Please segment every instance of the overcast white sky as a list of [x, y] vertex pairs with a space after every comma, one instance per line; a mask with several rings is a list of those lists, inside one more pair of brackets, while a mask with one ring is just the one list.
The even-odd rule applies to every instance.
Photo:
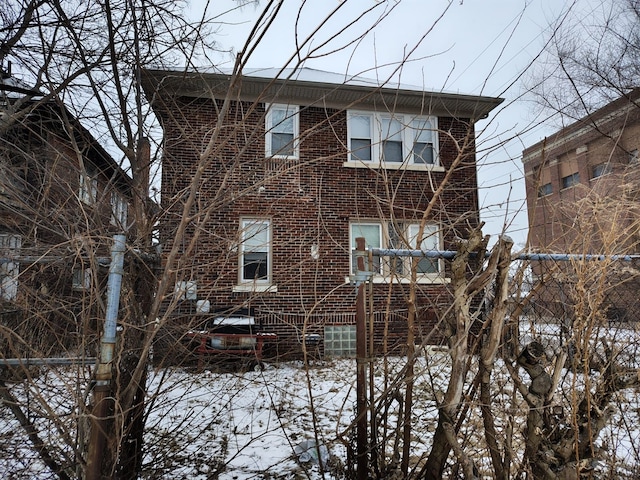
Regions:
[[[394, 80], [405, 84], [421, 86], [428, 90], [504, 97], [505, 103], [475, 130], [481, 130], [478, 155], [481, 211], [481, 218], [488, 223], [484, 230], [494, 238], [504, 227], [519, 247], [524, 246], [527, 224], [524, 185], [520, 156], [523, 148], [536, 142], [554, 130], [548, 124], [533, 128], [540, 121], [530, 103], [518, 99], [525, 90], [520, 75], [540, 52], [554, 22], [569, 9], [580, 15], [589, 15], [591, 0], [561, 1], [557, 0], [405, 0], [387, 3], [374, 0], [342, 1], [338, 0], [285, 0], [276, 23], [253, 53], [247, 66], [255, 68], [287, 66], [295, 54], [296, 26], [299, 40], [307, 37], [330, 10], [343, 5], [335, 19], [314, 35], [303, 51], [328, 43], [320, 52], [326, 53], [364, 31], [367, 24], [391, 5], [396, 5], [387, 18], [356, 45], [341, 51], [305, 61], [303, 66], [338, 73], [359, 74], [366, 77], [386, 79], [406, 53], [419, 44]], [[219, 15], [220, 24], [217, 36], [219, 47], [227, 52], [213, 55], [212, 61], [222, 68], [232, 66], [232, 52], [240, 50], [266, 1], [224, 13], [238, 5], [234, 0], [213, 0], [207, 9], [207, 16]], [[206, 0], [193, 0], [188, 10], [195, 20], [203, 15]], [[362, 17], [344, 34], [335, 37], [341, 27], [358, 18], [363, 10], [378, 5], [371, 15]], [[494, 148], [511, 137], [515, 137], [502, 147]]]

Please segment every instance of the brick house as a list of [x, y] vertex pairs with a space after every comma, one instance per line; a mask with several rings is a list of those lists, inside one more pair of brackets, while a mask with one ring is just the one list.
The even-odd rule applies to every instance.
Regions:
[[[524, 150], [522, 160], [524, 167], [529, 225], [529, 244], [535, 250], [566, 253], [626, 254], [638, 252], [638, 199], [640, 180], [638, 165], [638, 152], [640, 148], [640, 89], [636, 89], [582, 118], [577, 120], [548, 137]], [[627, 283], [626, 287], [616, 288], [612, 293], [615, 298], [609, 299], [612, 315], [625, 317], [639, 310], [636, 306], [637, 285], [621, 271], [616, 283]], [[611, 266], [624, 271], [628, 264]], [[544, 269], [540, 266], [535, 274], [540, 278]], [[559, 314], [561, 306], [549, 309]], [[551, 305], [552, 301], [547, 299], [546, 304]]]
[[109, 251], [112, 234], [124, 231], [133, 232], [131, 221], [127, 214], [131, 200], [131, 182], [128, 176], [91, 134], [62, 104], [54, 101], [42, 101], [42, 97], [5, 72], [0, 87], [0, 100], [3, 119], [0, 134], [0, 322], [7, 327], [0, 339], [6, 347], [2, 355], [17, 357], [22, 355], [45, 356], [85, 342], [95, 335], [98, 320], [104, 316], [97, 310], [104, 289], [108, 264]]
[[[355, 237], [364, 237], [371, 247], [449, 249], [452, 240], [479, 224], [474, 124], [503, 101], [497, 98], [429, 92], [420, 89], [380, 87], [372, 82], [304, 69], [283, 79], [270, 70], [253, 72], [235, 80], [221, 73], [196, 74], [146, 69], [142, 84], [164, 131], [162, 185], [161, 243], [165, 257], [171, 250], [180, 254], [174, 298], [167, 300], [167, 311], [179, 326], [198, 325], [222, 311], [250, 309], [265, 330], [279, 334], [279, 353], [296, 353], [309, 333], [321, 336], [325, 355], [351, 355], [355, 347], [355, 294], [349, 277], [353, 273]], [[410, 260], [372, 259], [374, 328], [377, 348], [401, 349], [406, 333], [406, 293]], [[419, 290], [417, 329], [420, 340], [438, 341], [434, 328], [449, 299], [447, 267], [443, 261], [423, 259], [416, 265]], [[196, 201], [191, 211], [184, 211], [184, 201], [193, 183]], [[177, 246], [174, 234], [186, 214], [190, 220]], [[421, 218], [431, 201], [430, 212], [418, 242]], [[435, 203], [430, 200], [442, 184], [443, 189]]]

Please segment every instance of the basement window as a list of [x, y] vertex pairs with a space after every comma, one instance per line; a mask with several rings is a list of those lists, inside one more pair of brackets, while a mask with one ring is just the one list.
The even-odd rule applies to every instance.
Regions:
[[324, 327], [324, 355], [331, 357], [353, 357], [356, 353], [356, 325], [332, 325]]

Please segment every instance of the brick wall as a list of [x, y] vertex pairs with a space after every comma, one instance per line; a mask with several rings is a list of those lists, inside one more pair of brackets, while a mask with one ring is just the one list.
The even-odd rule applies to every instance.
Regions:
[[[299, 350], [300, 332], [333, 322], [330, 315], [337, 312], [355, 313], [354, 287], [345, 281], [350, 271], [349, 223], [356, 220], [395, 219], [415, 222], [419, 220], [446, 172], [349, 168], [342, 165], [347, 159], [347, 124], [345, 110], [300, 107], [300, 160], [265, 159], [264, 130], [264, 103], [236, 102], [219, 124], [217, 116], [223, 103], [205, 99], [179, 98], [155, 109], [162, 120], [165, 136], [162, 185], [164, 214], [161, 223], [163, 250], [166, 255], [175, 245], [180, 254], [176, 280], [196, 280], [199, 299], [209, 300], [213, 308], [250, 307], [266, 318], [265, 328], [281, 335], [280, 351]], [[460, 153], [462, 158], [430, 217], [443, 225], [444, 248], [450, 248], [453, 236], [464, 236], [468, 228], [479, 224], [477, 184], [473, 134], [465, 152], [458, 152], [457, 147], [469, 133], [469, 125], [463, 120], [439, 118], [440, 163], [448, 168]], [[273, 283], [278, 292], [249, 293], [232, 291], [238, 280], [237, 234], [241, 217], [270, 218], [273, 230]], [[391, 329], [394, 347], [400, 348], [406, 331], [405, 319], [407, 286], [382, 284], [374, 287], [374, 310], [383, 311], [388, 301], [391, 310], [397, 313]], [[442, 305], [451, 303], [446, 283], [421, 285], [419, 331], [431, 335]], [[191, 217], [185, 237], [176, 246], [173, 238], [183, 213], [184, 200], [189, 196], [192, 180], [198, 171], [198, 163], [203, 174], [194, 189], [196, 207], [187, 212]], [[166, 304], [175, 317], [204, 320], [206, 316], [190, 316], [194, 309], [191, 301]], [[382, 342], [383, 322], [379, 320], [376, 335], [377, 343]], [[318, 260], [311, 257], [312, 244], [319, 247]], [[212, 144], [208, 143], [217, 130], [218, 136]]]

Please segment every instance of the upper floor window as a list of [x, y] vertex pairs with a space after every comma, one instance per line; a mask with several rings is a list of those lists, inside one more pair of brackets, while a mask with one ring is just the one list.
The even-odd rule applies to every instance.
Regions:
[[97, 177], [93, 175], [86, 171], [81, 171], [79, 179], [79, 199], [84, 203], [90, 205], [95, 203], [97, 199]]
[[572, 174], [562, 178], [562, 188], [564, 189], [575, 186], [576, 185], [580, 182], [579, 178], [579, 174], [580, 173], [576, 172]]
[[419, 117], [407, 115], [395, 115], [366, 112], [348, 112], [349, 160], [380, 164], [397, 165], [401, 164], [412, 165], [437, 165], [437, 117]]
[[542, 197], [544, 196], [551, 195], [553, 191], [552, 185], [551, 183], [547, 183], [545, 184], [540, 186], [538, 190], [538, 197]]
[[265, 152], [266, 156], [289, 158], [297, 158], [299, 155], [298, 141], [299, 133], [299, 108], [296, 106], [272, 104], [267, 106], [265, 130], [266, 134], [265, 139]]
[[[391, 222], [359, 222], [351, 224], [351, 269], [354, 274], [357, 266], [356, 249], [356, 238], [360, 237], [364, 238], [366, 248], [379, 248], [421, 250], [427, 251], [440, 249], [440, 234], [438, 226], [434, 224], [426, 224], [419, 239], [419, 224], [408, 223], [398, 224]], [[382, 257], [374, 255], [372, 269], [375, 274], [383, 276], [395, 275], [401, 277], [406, 277], [411, 271], [413, 257]], [[434, 258], [416, 257], [416, 271], [418, 275], [424, 277], [430, 274], [437, 274], [441, 272], [441, 260]]]
[[241, 222], [239, 261], [240, 273], [239, 277], [240, 283], [254, 283], [271, 284], [271, 225], [269, 220], [261, 219], [243, 219]]
[[607, 163], [604, 163], [596, 165], [592, 167], [592, 179], [595, 178], [611, 173], [612, 169], [611, 165], [608, 161]]
[[127, 223], [128, 205], [124, 197], [117, 192], [113, 191], [111, 194], [111, 224], [119, 227], [123, 229], [127, 228]]

